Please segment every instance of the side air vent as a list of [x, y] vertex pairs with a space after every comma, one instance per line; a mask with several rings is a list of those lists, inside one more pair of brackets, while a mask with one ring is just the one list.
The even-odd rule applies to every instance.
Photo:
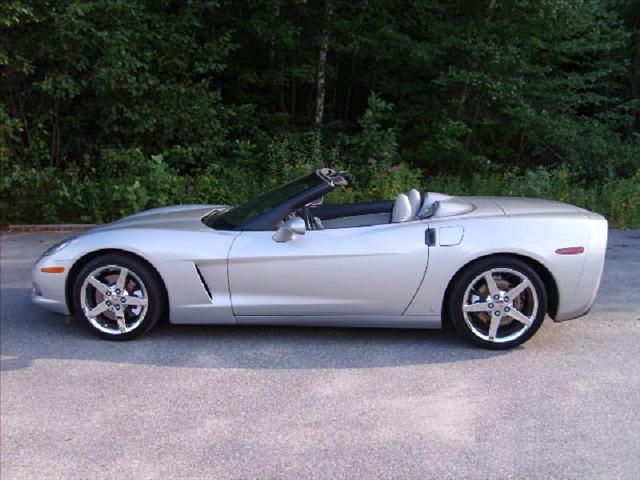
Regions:
[[213, 301], [213, 297], [208, 285], [207, 284], [197, 264], [194, 264], [195, 268], [195, 269], [202, 284], [207, 294], [211, 300], [212, 301]]

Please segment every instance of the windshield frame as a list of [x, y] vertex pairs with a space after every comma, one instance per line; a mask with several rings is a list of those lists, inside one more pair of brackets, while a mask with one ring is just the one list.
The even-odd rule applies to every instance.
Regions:
[[202, 220], [208, 227], [218, 230], [264, 231], [271, 231], [276, 230], [281, 220], [291, 212], [330, 192], [337, 185], [342, 185], [347, 183], [342, 175], [329, 169], [321, 169], [275, 188], [254, 198], [243, 204], [224, 210], [218, 210], [208, 213]]

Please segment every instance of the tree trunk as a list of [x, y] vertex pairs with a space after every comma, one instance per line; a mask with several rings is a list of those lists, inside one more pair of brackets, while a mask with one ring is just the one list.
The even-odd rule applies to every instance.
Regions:
[[348, 119], [350, 112], [350, 106], [352, 93], [353, 79], [355, 74], [356, 66], [355, 59], [352, 58], [350, 72], [348, 80], [348, 85], [346, 97], [345, 104], [342, 115], [342, 119]]
[[489, 1], [487, 17], [489, 19], [491, 19], [492, 14], [497, 2], [495, 1], [497, 0], [491, 0]]
[[290, 86], [290, 107], [291, 115], [294, 116], [296, 115], [296, 101], [297, 97], [296, 84], [295, 76], [291, 75]]
[[[636, 32], [634, 44], [632, 48], [631, 70], [630, 74], [631, 80], [631, 97], [635, 100], [640, 100], [640, 32]], [[636, 107], [635, 110], [634, 121], [631, 127], [632, 132], [640, 132], [640, 108]]]
[[27, 120], [24, 107], [24, 103], [18, 90], [18, 89], [13, 86], [10, 79], [8, 83], [9, 87], [9, 95], [11, 111], [15, 117], [20, 119], [22, 123], [22, 134], [20, 135], [23, 148], [29, 148], [31, 144], [31, 137], [29, 124]]
[[335, 71], [333, 91], [331, 104], [332, 108], [333, 116], [336, 117], [338, 108], [337, 109], [338, 97], [339, 92], [338, 89], [339, 85], [340, 69], [340, 58], [338, 54], [335, 61]]
[[58, 156], [59, 148], [59, 143], [60, 137], [59, 130], [60, 126], [59, 105], [59, 100], [55, 98], [54, 103], [54, 116], [51, 135], [50, 160], [50, 166], [58, 166], [59, 154]]
[[482, 105], [483, 95], [476, 96], [477, 97], [471, 122], [470, 131], [465, 141], [465, 147], [468, 151], [470, 149], [471, 145], [479, 119], [481, 115], [482, 109]]
[[524, 130], [523, 130], [520, 135], [519, 145], [517, 157], [516, 161], [516, 165], [519, 165], [522, 161], [527, 143], [527, 138], [525, 134]]
[[294, 50], [291, 56], [290, 61], [289, 75], [290, 97], [290, 112], [292, 117], [295, 117], [296, 113], [297, 103], [297, 89], [296, 80], [294, 72], [294, 66], [297, 65], [297, 51]]
[[278, 57], [278, 96], [279, 106], [280, 112], [287, 112], [285, 97], [286, 82], [285, 81], [285, 57], [283, 52], [279, 52]]
[[331, 18], [333, 11], [331, 3], [331, 0], [326, 0], [325, 7], [325, 15], [318, 60], [318, 66], [316, 90], [316, 103], [314, 124], [317, 126], [321, 125], [323, 121], [325, 105], [325, 100], [326, 78], [325, 79], [326, 68], [329, 37], [329, 27]]
[[[459, 111], [462, 113], [464, 110], [464, 106], [469, 98], [470, 94], [470, 90], [469, 86], [465, 86], [461, 95], [459, 103]], [[496, 6], [497, 0], [490, 0], [487, 8], [486, 17], [487, 22], [491, 21], [493, 16], [494, 11]], [[471, 62], [471, 70], [475, 70], [479, 64], [479, 60], [477, 58], [473, 58]]]

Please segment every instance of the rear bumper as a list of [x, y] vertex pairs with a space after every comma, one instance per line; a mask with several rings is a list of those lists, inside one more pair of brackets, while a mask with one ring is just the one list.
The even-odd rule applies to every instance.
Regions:
[[608, 234], [608, 223], [601, 215], [594, 214], [589, 223], [589, 245], [585, 252], [585, 258], [580, 278], [574, 294], [565, 300], [561, 298], [558, 310], [554, 320], [558, 322], [577, 318], [586, 315], [593, 306], [600, 284], [604, 267], [605, 254]]

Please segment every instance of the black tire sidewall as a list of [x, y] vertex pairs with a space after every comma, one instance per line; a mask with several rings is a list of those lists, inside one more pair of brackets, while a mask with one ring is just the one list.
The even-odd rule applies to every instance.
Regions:
[[[90, 260], [79, 272], [74, 281], [72, 295], [75, 316], [95, 334], [104, 339], [118, 341], [132, 339], [146, 332], [154, 326], [165, 311], [166, 300], [158, 274], [145, 263], [131, 256], [122, 254], [105, 254]], [[135, 329], [127, 333], [114, 335], [106, 333], [94, 327], [86, 317], [81, 304], [81, 289], [85, 279], [92, 272], [98, 268], [107, 265], [115, 265], [124, 267], [136, 274], [144, 284], [147, 291], [148, 305], [145, 317], [141, 324]]]
[[[509, 349], [521, 345], [534, 335], [543, 323], [547, 310], [547, 293], [543, 282], [535, 270], [525, 262], [517, 258], [506, 256], [497, 256], [479, 260], [466, 267], [455, 278], [448, 305], [449, 317], [458, 333], [465, 339], [481, 347], [489, 349]], [[520, 337], [511, 341], [502, 343], [491, 342], [478, 337], [473, 333], [465, 321], [461, 306], [465, 292], [470, 283], [479, 275], [489, 269], [508, 268], [519, 272], [529, 278], [538, 297], [538, 311], [531, 327]]]

